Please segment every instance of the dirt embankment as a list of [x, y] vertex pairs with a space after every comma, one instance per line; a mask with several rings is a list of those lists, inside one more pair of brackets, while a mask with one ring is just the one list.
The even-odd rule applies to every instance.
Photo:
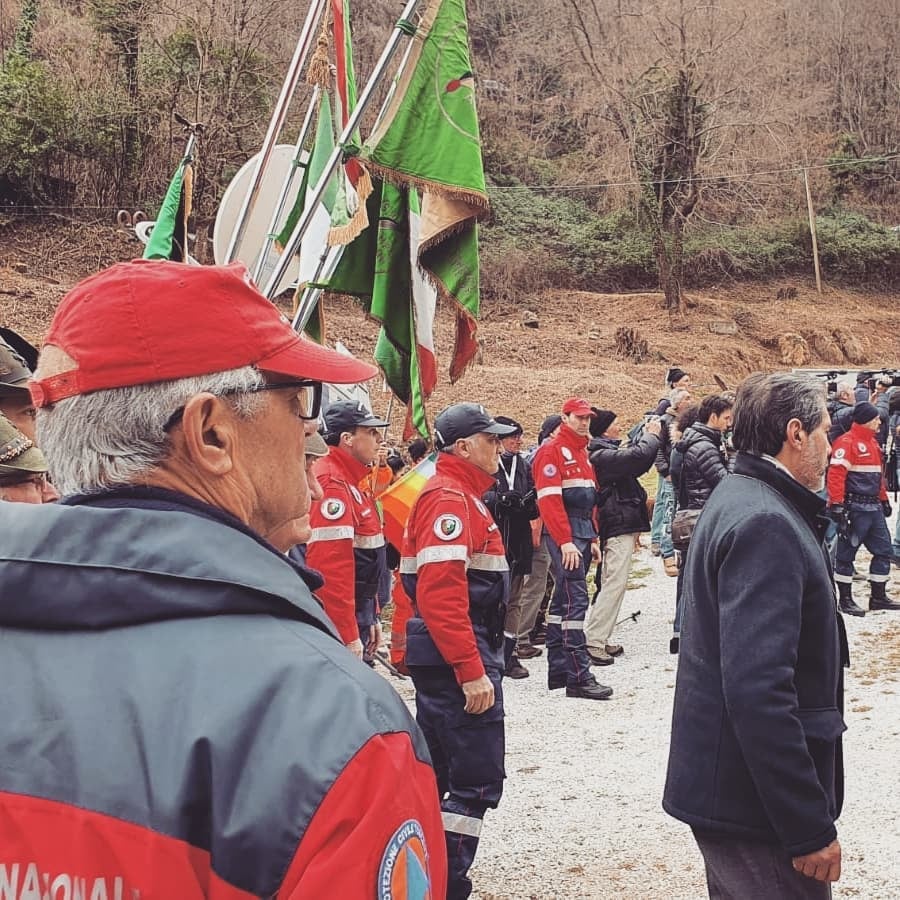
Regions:
[[[713, 290], [691, 293], [684, 313], [672, 317], [662, 308], [660, 294], [599, 294], [535, 289], [520, 305], [502, 307], [488, 303], [481, 312], [479, 359], [458, 383], [451, 386], [446, 376], [453, 340], [453, 310], [440, 309], [436, 331], [441, 383], [427, 406], [432, 417], [447, 403], [465, 399], [484, 403], [493, 413], [510, 415], [522, 421], [532, 439], [543, 416], [557, 409], [565, 397], [576, 393], [633, 421], [661, 395], [666, 367], [676, 364], [691, 373], [699, 394], [716, 390], [716, 375], [731, 387], [752, 371], [806, 367], [844, 369], [900, 365], [900, 301], [895, 295], [827, 286], [820, 297], [812, 281], [795, 279], [764, 283], [726, 283]], [[131, 233], [109, 227], [60, 223], [54, 225], [0, 226], [0, 321], [39, 342], [61, 297], [77, 280], [105, 265], [137, 255], [141, 249]], [[356, 355], [370, 357], [378, 330], [348, 298], [332, 298], [326, 306], [327, 338], [342, 340]], [[383, 413], [388, 398], [373, 384], [373, 405]], [[403, 413], [394, 411], [394, 436], [399, 436]]]

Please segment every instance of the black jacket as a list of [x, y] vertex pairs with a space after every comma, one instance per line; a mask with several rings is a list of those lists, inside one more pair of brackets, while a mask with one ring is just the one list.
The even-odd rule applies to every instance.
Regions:
[[496, 486], [484, 494], [483, 501], [491, 512], [500, 530], [512, 577], [530, 575], [533, 556], [532, 532], [530, 522], [538, 517], [535, 490], [530, 466], [522, 454], [517, 454], [516, 468], [513, 483], [510, 483], [510, 471], [514, 455], [504, 451], [500, 458], [500, 467], [495, 475]]
[[683, 621], [668, 770], [663, 806], [670, 814], [703, 832], [777, 843], [792, 857], [816, 851], [832, 842], [843, 799], [842, 736], [843, 683], [842, 666], [847, 660], [846, 636], [836, 606], [830, 563], [821, 543], [827, 526], [823, 501], [766, 460], [739, 454], [734, 474], [712, 495], [694, 532], [686, 560]]
[[696, 423], [687, 429], [673, 450], [671, 469], [678, 509], [702, 509], [716, 485], [729, 473], [721, 450], [722, 442], [721, 432], [707, 425]]
[[636, 444], [621, 449], [619, 441], [606, 438], [598, 438], [591, 441], [588, 450], [598, 483], [599, 536], [602, 541], [614, 536], [650, 531], [650, 523], [646, 504], [647, 494], [637, 479], [651, 468], [656, 457], [659, 446], [659, 437], [644, 432]]
[[660, 418], [661, 430], [658, 449], [655, 461], [655, 465], [660, 477], [665, 478], [670, 475], [670, 463], [673, 446], [671, 437], [673, 424], [675, 420], [673, 415], [667, 413]]
[[841, 402], [837, 402], [830, 411], [832, 423], [828, 433], [829, 442], [833, 444], [835, 440], [850, 429], [852, 422], [853, 405]]

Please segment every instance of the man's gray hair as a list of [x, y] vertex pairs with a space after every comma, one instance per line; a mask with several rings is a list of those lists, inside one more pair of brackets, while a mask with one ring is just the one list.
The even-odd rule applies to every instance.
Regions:
[[848, 380], [839, 380], [836, 384], [835, 388], [837, 396], [847, 393], [854, 395], [855, 386], [853, 382]]
[[668, 399], [673, 410], [674, 411], [677, 407], [685, 398], [690, 396], [690, 391], [683, 388], [674, 388], [669, 392]]
[[775, 374], [754, 374], [745, 379], [738, 389], [734, 409], [732, 443], [737, 450], [759, 456], [766, 454], [775, 456], [781, 451], [786, 438], [786, 426], [791, 419], [798, 419], [804, 431], [810, 433], [820, 426], [826, 413], [824, 383], [807, 375], [779, 373]]
[[227, 397], [239, 417], [250, 419], [263, 407], [264, 397], [252, 392], [266, 383], [262, 373], [251, 365], [241, 368], [200, 376], [104, 390], [63, 399], [37, 413], [38, 442], [47, 459], [54, 485], [61, 495], [94, 493], [139, 481], [168, 457], [171, 448], [170, 437], [164, 429], [171, 418], [194, 395], [205, 392]]

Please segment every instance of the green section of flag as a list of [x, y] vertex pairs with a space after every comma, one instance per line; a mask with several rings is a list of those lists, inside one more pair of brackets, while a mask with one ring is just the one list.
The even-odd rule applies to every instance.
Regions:
[[183, 261], [187, 259], [186, 244], [186, 221], [190, 211], [186, 209], [185, 182], [190, 177], [189, 172], [192, 162], [188, 159], [183, 159], [179, 165], [168, 188], [142, 256], [146, 259]]
[[431, 187], [484, 207], [487, 203], [472, 72], [468, 44], [465, 0], [430, 0], [417, 31], [411, 52], [395, 83], [394, 91], [372, 134], [362, 148], [361, 159], [402, 178], [417, 183], [424, 191]]
[[410, 422], [422, 436], [427, 437], [428, 432], [416, 345], [410, 246], [409, 220], [410, 206], [417, 212], [418, 200], [412, 192], [389, 183], [377, 182], [368, 202], [370, 226], [345, 248], [342, 258], [328, 284], [328, 290], [356, 295], [368, 314], [381, 323], [374, 356], [391, 390], [407, 407]]
[[457, 307], [456, 349], [449, 369], [452, 382], [460, 377], [477, 352], [476, 322], [480, 309], [477, 221], [488, 209], [469, 49], [464, 0], [430, 0], [404, 67], [396, 79], [392, 93], [370, 138], [366, 141], [359, 158], [387, 180], [415, 186], [423, 195], [418, 261], [442, 297]]
[[[309, 191], [317, 184], [335, 147], [334, 128], [330, 102], [327, 92], [321, 90], [315, 140], [305, 168], [301, 185], [294, 204], [276, 240], [281, 247], [286, 245], [305, 208]], [[323, 204], [329, 212], [334, 208], [338, 195], [338, 188], [334, 178], [329, 183], [322, 199]]]

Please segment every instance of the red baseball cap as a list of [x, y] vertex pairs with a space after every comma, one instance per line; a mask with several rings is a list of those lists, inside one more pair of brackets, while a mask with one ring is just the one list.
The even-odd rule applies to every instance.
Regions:
[[224, 266], [199, 266], [182, 263], [141, 259], [117, 264], [83, 280], [63, 298], [53, 318], [45, 343], [60, 349], [76, 362], [71, 370], [29, 382], [34, 405], [43, 407], [72, 396], [100, 390], [210, 374], [251, 365], [278, 375], [342, 384], [362, 382], [377, 374], [377, 367], [327, 348], [300, 336], [275, 306], [256, 289], [244, 264], [237, 262]]
[[562, 410], [563, 414], [587, 415], [594, 416], [595, 414], [590, 404], [584, 398], [573, 397], [566, 400], [563, 405]]

